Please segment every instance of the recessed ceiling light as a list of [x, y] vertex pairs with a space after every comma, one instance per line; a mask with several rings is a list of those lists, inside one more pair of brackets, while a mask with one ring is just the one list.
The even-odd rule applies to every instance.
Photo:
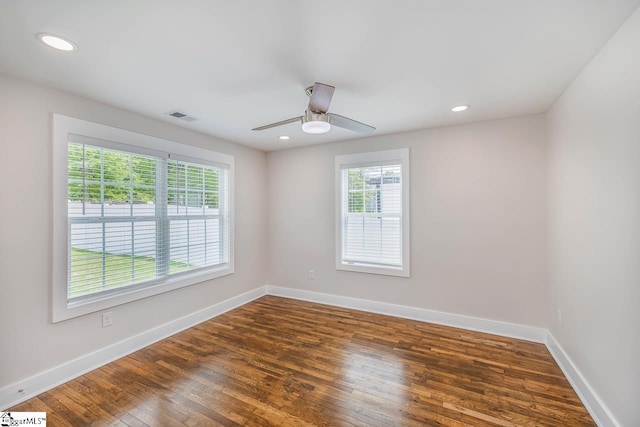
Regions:
[[289, 136], [283, 135], [278, 137], [280, 138], [278, 139], [285, 140], [289, 140], [290, 138]]
[[469, 105], [459, 105], [452, 108], [451, 109], [452, 112], [461, 112], [467, 110], [469, 107]]
[[62, 37], [56, 35], [45, 33], [37, 33], [37, 38], [47, 45], [53, 48], [66, 52], [77, 51], [78, 49], [77, 45], [71, 41]]

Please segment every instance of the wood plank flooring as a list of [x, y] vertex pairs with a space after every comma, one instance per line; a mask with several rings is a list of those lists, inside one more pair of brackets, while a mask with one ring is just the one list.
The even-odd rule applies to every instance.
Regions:
[[102, 367], [14, 407], [10, 411], [47, 411], [49, 426], [115, 425], [120, 426], [206, 426], [210, 425], [283, 426], [591, 426], [595, 425], [544, 345], [414, 321], [271, 296], [266, 296]]

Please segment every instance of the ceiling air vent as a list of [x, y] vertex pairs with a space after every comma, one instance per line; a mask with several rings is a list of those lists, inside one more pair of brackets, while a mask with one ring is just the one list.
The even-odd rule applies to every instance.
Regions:
[[175, 118], [190, 122], [195, 120], [197, 119], [184, 113], [176, 110], [168, 113], [167, 114]]

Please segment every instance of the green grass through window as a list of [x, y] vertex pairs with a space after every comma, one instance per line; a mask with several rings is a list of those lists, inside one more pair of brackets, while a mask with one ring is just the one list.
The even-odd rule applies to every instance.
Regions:
[[[71, 248], [71, 271], [69, 297], [76, 297], [104, 290], [121, 287], [150, 280], [156, 278], [156, 262], [155, 258], [144, 256], [135, 256], [106, 253], [104, 257], [104, 279], [103, 275], [103, 253], [81, 249]], [[189, 264], [171, 261], [170, 266], [170, 273], [172, 274], [187, 270], [194, 267]]]

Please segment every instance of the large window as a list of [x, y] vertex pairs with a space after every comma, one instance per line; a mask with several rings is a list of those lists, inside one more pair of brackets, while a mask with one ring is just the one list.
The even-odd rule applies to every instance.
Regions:
[[233, 159], [229, 156], [62, 116], [54, 115], [54, 156], [54, 322], [192, 284], [233, 272], [231, 186]]
[[409, 222], [408, 217], [409, 207], [409, 156], [408, 149], [402, 149], [336, 156], [336, 265], [336, 269], [409, 277]]

